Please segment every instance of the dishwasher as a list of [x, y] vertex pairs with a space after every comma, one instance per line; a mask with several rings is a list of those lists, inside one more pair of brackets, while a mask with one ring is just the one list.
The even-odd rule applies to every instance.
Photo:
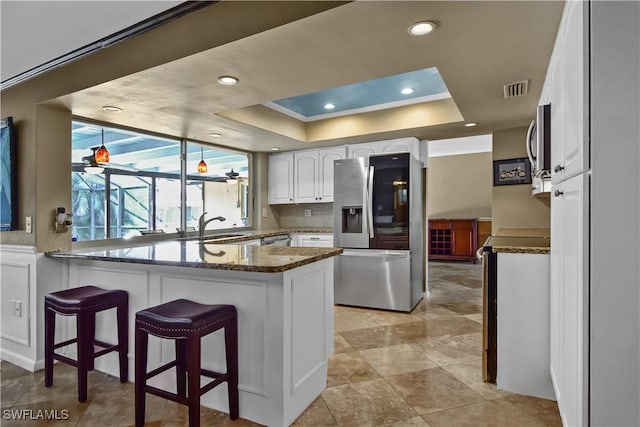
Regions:
[[264, 237], [263, 236], [261, 245], [266, 246], [270, 245], [273, 246], [290, 246], [291, 239], [289, 235], [280, 235]]

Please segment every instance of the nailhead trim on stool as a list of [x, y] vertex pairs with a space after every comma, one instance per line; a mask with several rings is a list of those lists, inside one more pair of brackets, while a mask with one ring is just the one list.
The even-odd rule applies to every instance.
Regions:
[[[53, 379], [54, 359], [77, 367], [78, 383], [78, 400], [83, 403], [87, 398], [87, 383], [88, 371], [93, 370], [95, 358], [113, 351], [119, 352], [120, 376], [120, 381], [124, 383], [128, 380], [128, 292], [121, 290], [108, 290], [93, 286], [84, 286], [51, 293], [45, 296], [45, 387], [53, 386]], [[117, 313], [118, 345], [109, 344], [95, 339], [95, 314], [102, 311], [116, 307]], [[76, 316], [77, 333], [75, 338], [55, 344], [55, 330], [56, 314], [67, 316]], [[57, 353], [55, 349], [77, 342], [77, 361]], [[95, 346], [103, 347], [95, 352]]]
[[[200, 396], [223, 382], [227, 382], [230, 419], [235, 420], [239, 415], [238, 388], [238, 358], [237, 311], [234, 305], [206, 305], [183, 299], [179, 299], [140, 311], [136, 313], [135, 328], [135, 417], [136, 427], [144, 426], [146, 392], [189, 406], [189, 427], [200, 427]], [[227, 372], [219, 373], [201, 368], [201, 338], [224, 327]], [[163, 338], [175, 340], [176, 359], [147, 373], [148, 334]], [[175, 366], [176, 370], [177, 393], [172, 393], [146, 384], [147, 380]], [[214, 379], [204, 386], [200, 387], [200, 375]]]

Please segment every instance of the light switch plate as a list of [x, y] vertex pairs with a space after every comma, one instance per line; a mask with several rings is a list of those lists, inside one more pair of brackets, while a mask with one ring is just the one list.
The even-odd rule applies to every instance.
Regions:
[[267, 213], [267, 209], [268, 208], [264, 207], [262, 209], [262, 217], [265, 218], [266, 218], [268, 214]]
[[25, 223], [26, 233], [32, 233], [32, 217], [27, 216], [25, 219]]

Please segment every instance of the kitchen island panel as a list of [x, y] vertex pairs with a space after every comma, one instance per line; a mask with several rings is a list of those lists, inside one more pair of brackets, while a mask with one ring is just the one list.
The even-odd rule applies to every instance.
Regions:
[[[239, 324], [239, 369], [240, 417], [271, 426], [288, 426], [326, 388], [327, 360], [333, 349], [333, 259], [329, 258], [278, 273], [263, 273], [156, 265], [73, 259], [59, 260], [67, 265], [67, 282], [63, 288], [91, 284], [108, 289], [123, 289], [129, 291], [129, 351], [130, 381], [134, 380], [134, 321], [136, 312], [145, 308], [180, 298], [185, 298], [205, 304], [233, 304], [238, 308]], [[204, 338], [202, 350], [202, 366], [208, 369], [225, 371], [224, 335], [219, 331]], [[148, 368], [152, 369], [173, 359], [174, 355], [173, 341], [150, 338]], [[202, 396], [201, 404], [227, 413], [228, 409], [226, 386], [222, 385]], [[115, 339], [114, 312], [105, 312], [97, 320], [97, 338], [108, 342]], [[96, 359], [96, 369], [114, 375], [118, 373], [118, 362], [115, 353]], [[155, 384], [173, 391], [176, 385], [172, 370], [160, 377]], [[66, 339], [75, 335], [75, 322], [67, 318], [59, 330], [62, 335], [58, 339]], [[74, 357], [75, 348], [66, 349]]]

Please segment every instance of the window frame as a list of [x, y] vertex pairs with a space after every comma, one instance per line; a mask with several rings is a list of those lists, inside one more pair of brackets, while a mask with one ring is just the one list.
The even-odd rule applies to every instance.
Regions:
[[[206, 181], [217, 181], [220, 177], [208, 177], [187, 173], [187, 143], [199, 144], [227, 152], [247, 155], [248, 196], [247, 201], [248, 225], [240, 227], [234, 227], [215, 229], [215, 233], [234, 231], [244, 231], [253, 229], [255, 220], [254, 199], [254, 158], [252, 152], [228, 147], [191, 138], [181, 138], [156, 132], [73, 116], [70, 123], [80, 123], [86, 125], [138, 133], [144, 135], [172, 140], [180, 145], [180, 174], [162, 172], [140, 171], [135, 172], [120, 170], [116, 174], [106, 168], [102, 173], [105, 178], [105, 186], [104, 195], [106, 203], [105, 210], [105, 239], [75, 241], [71, 242], [73, 248], [104, 246], [122, 243], [135, 244], [141, 244], [149, 242], [194, 237], [198, 236], [198, 230], [187, 231], [187, 208], [186, 191], [187, 181], [201, 180]], [[111, 192], [110, 183], [112, 175], [124, 175], [144, 177], [151, 180], [150, 189], [155, 189], [156, 178], [180, 179], [180, 230], [173, 233], [154, 233], [140, 236], [126, 237], [110, 237], [111, 231]], [[156, 192], [152, 190], [149, 202], [152, 212], [151, 230], [157, 230], [156, 206], [157, 208]], [[71, 165], [71, 173], [77, 172], [84, 173], [84, 168]]]

